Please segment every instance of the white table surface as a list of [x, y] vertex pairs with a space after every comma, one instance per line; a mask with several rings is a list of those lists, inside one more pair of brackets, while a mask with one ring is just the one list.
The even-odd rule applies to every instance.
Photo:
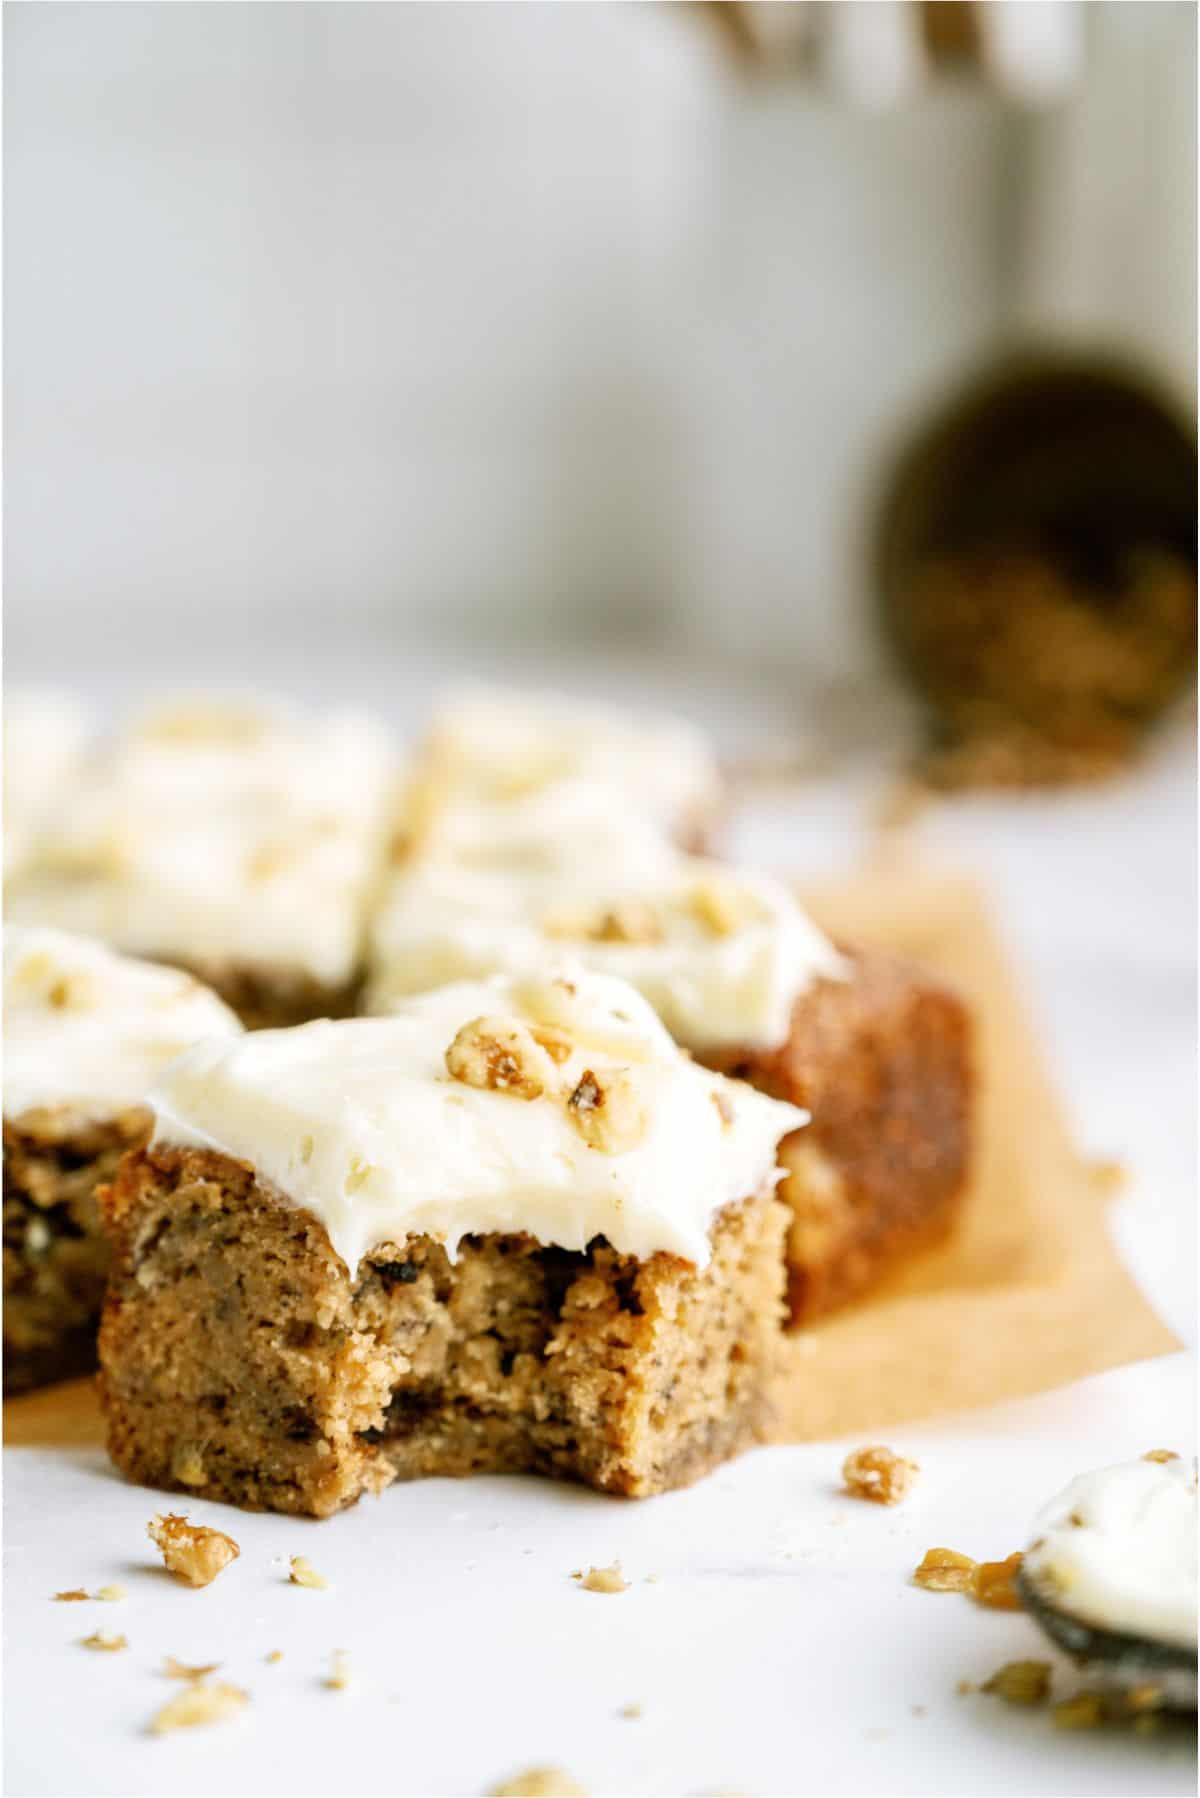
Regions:
[[[155, 1498], [116, 1479], [97, 1450], [5, 1451], [5, 1764], [9, 1794], [479, 1793], [530, 1764], [559, 1763], [592, 1793], [1178, 1794], [1195, 1792], [1194, 1734], [1056, 1733], [1047, 1718], [954, 1689], [1019, 1655], [1051, 1656], [1030, 1620], [913, 1589], [907, 1575], [931, 1544], [997, 1558], [1022, 1544], [1037, 1506], [1078, 1471], [1157, 1447], [1194, 1448], [1196, 1239], [1195, 788], [1191, 745], [1182, 735], [1140, 774], [1105, 790], [1070, 797], [957, 801], [922, 819], [918, 834], [931, 856], [986, 880], [1084, 1149], [1127, 1161], [1133, 1180], [1112, 1214], [1121, 1252], [1189, 1350], [1016, 1405], [903, 1431], [895, 1443], [923, 1466], [917, 1491], [895, 1511], [851, 1501], [835, 1490], [844, 1444], [757, 1451], [689, 1491], [636, 1506], [529, 1479], [399, 1487], [321, 1526], [189, 1503], [192, 1518], [229, 1528], [243, 1555], [211, 1588], [195, 1594], [167, 1580], [143, 1531]], [[737, 824], [738, 851], [801, 873], [848, 867], [866, 837], [865, 815], [887, 776], [867, 757], [796, 796], [758, 801]], [[143, 1725], [176, 1688], [156, 1671], [164, 1655], [209, 1662], [253, 1695], [241, 1717], [213, 1728], [152, 1740]], [[632, 1585], [617, 1597], [579, 1591], [569, 1572], [619, 1557]], [[120, 1604], [52, 1604], [54, 1590], [119, 1580], [129, 1592]], [[285, 1557], [306, 1552], [333, 1583], [326, 1593], [289, 1587]], [[125, 1631], [129, 1651], [106, 1656], [77, 1646], [94, 1627]], [[338, 1692], [321, 1684], [335, 1648], [349, 1652], [354, 1685]]]

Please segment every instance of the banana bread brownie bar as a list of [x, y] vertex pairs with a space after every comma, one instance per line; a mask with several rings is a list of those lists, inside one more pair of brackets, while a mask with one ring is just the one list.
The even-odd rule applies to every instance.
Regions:
[[351, 1012], [357, 993], [366, 920], [394, 821], [396, 762], [390, 738], [373, 720], [353, 713], [306, 718], [270, 701], [201, 698], [166, 704], [128, 725], [38, 836], [32, 855], [6, 895], [10, 920], [46, 924], [92, 936], [124, 952], [185, 968], [219, 992], [251, 1028]]
[[411, 1002], [393, 1017], [322, 1023], [203, 1046], [172, 1064], [156, 1092], [154, 1142], [125, 1160], [103, 1202], [115, 1258], [101, 1333], [101, 1388], [113, 1460], [129, 1477], [254, 1507], [324, 1516], [397, 1478], [528, 1469], [636, 1497], [687, 1483], [767, 1433], [782, 1338], [784, 1208], [775, 1199], [777, 1143], [804, 1114], [692, 1064], [631, 987], [575, 970], [568, 975], [453, 985]]
[[847, 952], [845, 979], [818, 978], [796, 999], [787, 1040], [774, 1051], [708, 1053], [705, 1062], [811, 1112], [811, 1126], [780, 1145], [786, 1173], [778, 1192], [793, 1213], [787, 1243], [789, 1309], [794, 1324], [808, 1321], [854, 1298], [913, 1251], [941, 1238], [951, 1228], [966, 1189], [970, 1166], [974, 1091], [970, 1014], [962, 998], [920, 968], [881, 952]]
[[781, 1155], [788, 1172], [779, 1192], [794, 1214], [786, 1251], [792, 1321], [800, 1324], [849, 1300], [910, 1252], [948, 1229], [965, 1188], [969, 1162], [972, 1091], [968, 1012], [961, 999], [920, 969], [874, 953], [837, 954], [778, 880], [698, 860], [676, 856], [661, 871], [563, 877], [515, 865], [482, 873], [423, 859], [396, 874], [373, 928], [366, 1004], [381, 1013], [432, 982], [539, 967], [565, 951], [586, 966], [630, 980], [654, 1007], [675, 1038], [701, 1061], [810, 1111], [813, 1125], [784, 1143]]
[[176, 971], [121, 959], [101, 946], [51, 931], [10, 929], [4, 951], [5, 1094], [3, 1184], [4, 1391], [15, 1393], [95, 1366], [97, 1325], [109, 1257], [95, 1198], [97, 1185], [111, 1179], [122, 1152], [147, 1141], [151, 1120], [144, 1092], [162, 1065], [202, 1036], [234, 1034], [238, 1020], [212, 995]]

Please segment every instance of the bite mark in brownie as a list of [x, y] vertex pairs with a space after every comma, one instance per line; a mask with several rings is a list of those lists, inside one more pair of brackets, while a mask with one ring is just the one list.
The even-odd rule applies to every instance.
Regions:
[[375, 1248], [352, 1281], [318, 1220], [261, 1185], [248, 1164], [199, 1148], [154, 1147], [127, 1157], [104, 1201], [115, 1261], [101, 1332], [101, 1390], [113, 1459], [135, 1481], [177, 1489], [182, 1454], [203, 1466], [202, 1494], [253, 1508], [325, 1516], [394, 1480], [430, 1475], [533, 1471], [636, 1497], [686, 1484], [768, 1433], [781, 1338], [784, 1208], [771, 1196], [726, 1206], [712, 1230], [712, 1259], [703, 1269], [668, 1253], [638, 1261], [596, 1238], [583, 1253], [547, 1247], [524, 1235], [466, 1237], [455, 1262], [427, 1236]]

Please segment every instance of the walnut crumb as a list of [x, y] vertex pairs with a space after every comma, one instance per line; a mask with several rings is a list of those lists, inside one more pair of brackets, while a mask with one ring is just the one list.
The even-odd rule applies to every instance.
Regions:
[[81, 1645], [91, 1649], [112, 1652], [124, 1650], [129, 1646], [125, 1635], [99, 1630], [81, 1640]]
[[280, 1663], [284, 1657], [282, 1651], [274, 1650], [267, 1653], [264, 1658], [266, 1663], [274, 1665]]
[[150, 1734], [165, 1734], [180, 1729], [204, 1725], [224, 1720], [238, 1713], [248, 1701], [248, 1694], [238, 1687], [222, 1682], [214, 1684], [196, 1680], [161, 1707], [147, 1727]]
[[185, 1681], [192, 1681], [206, 1678], [218, 1669], [220, 1664], [216, 1663], [194, 1666], [182, 1662], [169, 1655], [164, 1659], [163, 1674], [167, 1678]]
[[336, 1650], [331, 1657], [331, 1669], [324, 1682], [327, 1688], [335, 1690], [345, 1690], [350, 1687], [351, 1677], [349, 1656], [342, 1650]]
[[586, 1789], [562, 1769], [555, 1767], [533, 1767], [492, 1788], [488, 1798], [587, 1798]]
[[313, 1566], [306, 1556], [292, 1556], [290, 1560], [289, 1583], [310, 1589], [324, 1590], [328, 1588], [328, 1581]]
[[976, 1690], [974, 1683], [964, 1678], [958, 1680], [955, 1687], [956, 1695], [961, 1697], [971, 1694]]
[[196, 1588], [207, 1586], [241, 1552], [238, 1544], [228, 1535], [205, 1526], [193, 1525], [183, 1516], [169, 1514], [155, 1516], [147, 1526], [147, 1533], [160, 1549], [167, 1570], [179, 1580]]
[[619, 1561], [614, 1561], [609, 1567], [591, 1567], [587, 1570], [573, 1573], [572, 1577], [578, 1580], [583, 1590], [614, 1595], [628, 1589], [629, 1582], [624, 1579]]
[[608, 1154], [620, 1153], [634, 1148], [646, 1131], [646, 1118], [633, 1084], [625, 1069], [610, 1069], [600, 1076], [587, 1068], [566, 1101], [568, 1117], [589, 1147]]
[[1018, 1660], [1003, 1665], [981, 1687], [982, 1691], [996, 1695], [1008, 1703], [1022, 1705], [1034, 1705], [1044, 1703], [1049, 1694], [1051, 1682], [1051, 1668], [1049, 1663], [1036, 1660]]
[[1148, 1462], [1159, 1463], [1166, 1463], [1180, 1459], [1179, 1454], [1175, 1451], [1163, 1449], [1157, 1449], [1145, 1452], [1142, 1459]]
[[842, 1466], [842, 1476], [848, 1491], [855, 1496], [881, 1504], [890, 1505], [900, 1502], [911, 1488], [919, 1472], [918, 1464], [899, 1456], [886, 1446], [863, 1447], [847, 1456]]
[[1105, 1719], [1105, 1707], [1103, 1697], [1097, 1692], [1081, 1691], [1069, 1699], [1061, 1701], [1053, 1707], [1052, 1720], [1056, 1728], [1075, 1730], [1097, 1728]]
[[552, 1065], [546, 1051], [539, 1046], [528, 1027], [518, 1021], [480, 1016], [460, 1028], [445, 1053], [446, 1068], [453, 1078], [471, 1087], [509, 1093], [528, 1102], [540, 1097], [552, 1083]]
[[118, 1583], [111, 1583], [98, 1588], [95, 1594], [97, 1600], [109, 1602], [117, 1602], [125, 1599], [127, 1595], [126, 1588]]
[[640, 1719], [643, 1715], [643, 1708], [641, 1703], [635, 1701], [623, 1705], [618, 1713], [621, 1718], [631, 1720]]
[[1015, 1581], [1023, 1559], [1021, 1552], [1015, 1552], [1002, 1561], [980, 1563], [976, 1566], [971, 1592], [975, 1600], [983, 1606], [1002, 1610], [1017, 1611], [1023, 1608]]
[[83, 1588], [77, 1588], [56, 1592], [53, 1596], [55, 1602], [75, 1602], [86, 1601], [90, 1595]]
[[933, 1591], [971, 1592], [973, 1588], [976, 1563], [969, 1557], [945, 1548], [930, 1548], [912, 1576], [914, 1585]]

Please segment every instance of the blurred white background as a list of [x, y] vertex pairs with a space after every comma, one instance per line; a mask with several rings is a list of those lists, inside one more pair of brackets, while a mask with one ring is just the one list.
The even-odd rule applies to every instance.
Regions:
[[932, 80], [881, 105], [791, 73], [747, 80], [707, 20], [683, 5], [332, 4], [25, 5], [5, 9], [6, 558], [8, 670], [21, 679], [170, 663], [270, 673], [271, 657], [413, 658], [595, 648], [769, 667], [784, 684], [869, 676], [877, 662], [863, 565], [875, 496], [903, 433], [959, 376], [1028, 325], [1129, 347], [1191, 399], [1194, 330], [1195, 12], [1191, 4], [1069, 6], [1088, 51], [1079, 75], [1032, 107], [981, 81]]

